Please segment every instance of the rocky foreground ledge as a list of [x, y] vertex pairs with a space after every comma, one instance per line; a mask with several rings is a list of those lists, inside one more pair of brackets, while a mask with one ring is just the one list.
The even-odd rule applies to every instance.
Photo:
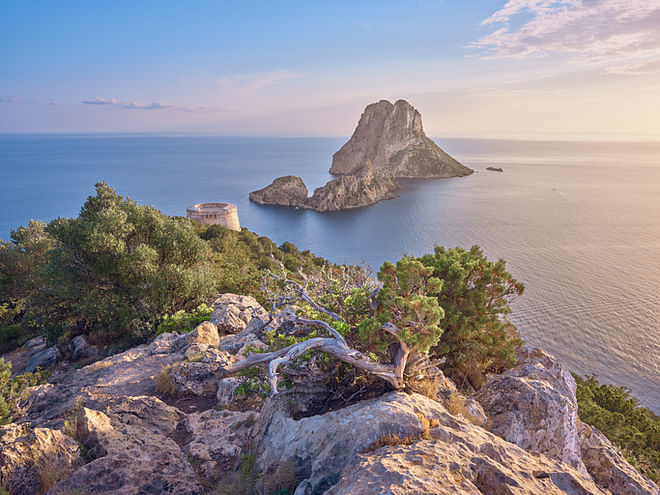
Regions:
[[[523, 347], [516, 367], [493, 378], [472, 397], [463, 397], [449, 379], [443, 378], [437, 397], [393, 392], [326, 413], [317, 409], [329, 395], [322, 376], [306, 376], [271, 399], [241, 394], [241, 378], [222, 378], [222, 370], [256, 349], [265, 347], [264, 332], [293, 318], [293, 308], [287, 308], [270, 320], [265, 310], [251, 297], [225, 294], [216, 298], [211, 318], [186, 335], [161, 334], [153, 342], [95, 362], [78, 370], [57, 363], [53, 383], [34, 387], [20, 422], [0, 427], [0, 479], [10, 494], [180, 494], [233, 493], [214, 489], [218, 482], [228, 490], [240, 463], [252, 458], [257, 493], [273, 493], [285, 486], [297, 495], [326, 494], [615, 494], [660, 494], [658, 487], [635, 470], [601, 433], [578, 420], [574, 378], [558, 360], [541, 350]], [[33, 346], [21, 350], [28, 362]]]

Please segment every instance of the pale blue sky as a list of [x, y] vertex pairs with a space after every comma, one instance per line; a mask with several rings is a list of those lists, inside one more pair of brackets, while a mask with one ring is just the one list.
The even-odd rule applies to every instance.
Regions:
[[660, 136], [660, 0], [531, 0], [427, 1], [406, 0], [277, 2], [273, 1], [57, 1], [4, 0], [0, 8], [0, 132], [148, 132], [271, 135], [350, 135], [365, 104], [382, 99], [406, 98], [421, 111], [428, 134], [462, 136], [550, 136], [579, 135]]

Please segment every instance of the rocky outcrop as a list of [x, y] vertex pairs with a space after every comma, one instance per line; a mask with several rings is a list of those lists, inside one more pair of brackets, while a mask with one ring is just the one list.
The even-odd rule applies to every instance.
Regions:
[[249, 200], [259, 204], [287, 206], [301, 208], [305, 208], [308, 200], [308, 191], [303, 181], [300, 177], [289, 175], [275, 179], [269, 186], [249, 193]]
[[164, 433], [172, 431], [173, 422], [167, 422], [150, 427], [145, 426], [140, 420], [140, 416], [128, 416], [129, 421], [122, 421], [122, 417], [110, 412], [108, 416], [103, 412], [83, 408], [77, 419], [77, 436], [93, 459], [52, 488], [49, 493], [69, 493], [79, 491], [88, 494], [104, 494], [131, 495], [137, 493], [149, 494], [168, 493], [185, 495], [204, 494], [201, 486], [191, 465], [178, 445]]
[[441, 149], [425, 135], [420, 114], [417, 110], [404, 100], [398, 100], [394, 105], [388, 101], [382, 100], [366, 107], [350, 140], [338, 151], [334, 154], [330, 173], [334, 175], [354, 175], [369, 163], [377, 171], [388, 171], [397, 177], [418, 178], [443, 178], [463, 176], [471, 174], [472, 170], [464, 166]]
[[501, 375], [494, 376], [490, 382], [479, 390], [475, 397], [482, 405], [490, 420], [490, 431], [503, 438], [527, 450], [538, 452], [567, 463], [584, 473], [588, 472], [581, 459], [576, 422], [577, 418], [576, 384], [569, 371], [557, 360], [543, 351], [526, 346], [521, 349], [518, 358], [519, 362], [515, 367]]
[[308, 202], [308, 207], [320, 212], [340, 211], [341, 210], [359, 208], [397, 197], [396, 191], [401, 187], [393, 175], [387, 172], [375, 172], [371, 165], [367, 165], [355, 175], [349, 175], [338, 178], [315, 190]]
[[496, 376], [476, 393], [475, 397], [482, 405], [489, 418], [488, 429], [496, 435], [529, 451], [541, 453], [551, 458], [560, 460], [572, 466], [582, 473], [590, 475], [599, 487], [618, 495], [660, 494], [657, 486], [636, 471], [623, 456], [600, 432], [582, 423], [577, 417], [576, 384], [570, 373], [560, 361], [542, 350], [524, 346], [519, 352], [517, 365], [503, 374]]
[[4, 487], [13, 495], [30, 495], [43, 492], [49, 489], [59, 481], [66, 478], [70, 473], [84, 463], [79, 454], [79, 447], [77, 442], [63, 434], [59, 431], [45, 428], [31, 428], [27, 425], [8, 424], [0, 427], [0, 486]]
[[596, 429], [578, 421], [578, 430], [580, 449], [583, 461], [589, 473], [596, 484], [608, 490], [613, 494], [622, 495], [640, 495], [645, 494], [660, 495], [660, 489], [653, 482], [636, 471], [625, 459], [620, 451], [612, 445], [608, 439]]
[[[263, 332], [278, 326], [288, 330], [297, 309], [291, 305], [271, 317], [254, 299], [225, 293], [214, 300], [214, 317], [187, 334], [162, 333], [154, 341], [81, 368], [59, 372], [54, 383], [34, 387], [19, 423], [0, 427], [0, 478], [11, 494], [46, 493], [53, 495], [78, 493], [101, 494], [212, 494], [217, 482], [232, 479], [245, 459], [256, 459], [256, 475], [248, 463], [242, 467], [261, 482], [288, 471], [298, 484], [295, 495], [403, 493], [442, 494], [514, 493], [660, 495], [657, 486], [637, 472], [598, 431], [581, 423], [575, 416], [574, 380], [557, 359], [537, 349], [523, 347], [516, 367], [488, 383], [473, 397], [463, 397], [449, 379], [440, 374], [440, 390], [435, 400], [416, 393], [391, 392], [326, 413], [332, 395], [325, 375], [316, 368], [298, 374], [288, 369], [289, 384], [271, 399], [243, 376], [225, 377], [221, 371], [248, 353], [264, 349]], [[166, 369], [174, 395], [157, 393], [155, 380]]]
[[213, 312], [210, 318], [210, 322], [216, 325], [219, 332], [223, 333], [236, 334], [246, 329], [248, 325], [253, 318], [264, 318], [267, 314], [263, 307], [252, 296], [244, 296], [232, 294], [223, 294], [215, 299], [212, 304]]
[[40, 369], [45, 370], [53, 367], [58, 361], [60, 357], [60, 353], [56, 346], [51, 346], [34, 354], [25, 366], [25, 372], [34, 372]]
[[299, 477], [305, 478], [296, 491], [296, 495], [339, 494], [419, 493], [424, 494], [537, 493], [606, 494], [589, 477], [566, 464], [539, 454], [530, 453], [460, 418], [453, 416], [439, 403], [421, 395], [392, 392], [380, 398], [361, 402], [341, 410], [295, 421], [280, 414], [274, 416], [260, 444], [261, 453], [258, 461], [262, 470], [270, 472], [283, 463], [293, 464]]
[[[310, 209], [320, 212], [327, 212], [358, 208], [368, 206], [397, 196], [396, 191], [401, 187], [395, 177], [390, 172], [377, 172], [368, 164], [354, 175], [349, 175], [330, 181], [323, 186], [316, 189], [311, 197], [307, 198], [307, 190], [300, 178], [292, 176], [278, 178], [269, 187], [250, 193], [249, 199], [259, 204], [289, 206], [306, 209]], [[305, 196], [301, 195], [304, 187]]]

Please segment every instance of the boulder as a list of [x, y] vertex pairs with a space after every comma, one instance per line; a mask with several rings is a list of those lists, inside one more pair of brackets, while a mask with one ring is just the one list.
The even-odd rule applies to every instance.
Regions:
[[464, 166], [437, 146], [424, 132], [420, 113], [406, 101], [398, 100], [394, 105], [385, 99], [366, 107], [350, 140], [338, 151], [334, 154], [330, 173], [334, 175], [355, 175], [369, 163], [377, 171], [388, 171], [396, 177], [425, 178], [430, 177], [453, 177], [469, 175], [474, 171]]
[[660, 489], [650, 480], [635, 470], [626, 460], [620, 451], [598, 430], [578, 421], [579, 442], [582, 459], [589, 473], [598, 486], [608, 490], [613, 494], [620, 495], [660, 495]]
[[[360, 454], [356, 460], [347, 466], [338, 483], [324, 493], [328, 495], [369, 495], [373, 494], [404, 495], [480, 495], [485, 494], [604, 495], [608, 493], [598, 488], [591, 479], [559, 461], [531, 454], [481, 430], [474, 429], [467, 431], [456, 430], [461, 436], [418, 441], [411, 445], [388, 446], [369, 453]], [[312, 491], [295, 491], [296, 495], [303, 495], [319, 493]]]
[[217, 326], [212, 321], [207, 321], [200, 324], [189, 334], [188, 341], [191, 344], [200, 344], [217, 347], [220, 341], [218, 330]]
[[73, 360], [75, 361], [93, 359], [99, 356], [98, 350], [96, 346], [92, 346], [88, 344], [82, 335], [80, 335], [75, 337], [72, 341], [70, 345]]
[[13, 495], [32, 495], [36, 493], [42, 493], [49, 489], [59, 481], [66, 478], [71, 472], [84, 463], [79, 454], [79, 447], [77, 442], [59, 431], [45, 428], [33, 428], [28, 424], [11, 424], [0, 427], [0, 483]]
[[561, 460], [586, 475], [587, 471], [582, 461], [576, 423], [577, 417], [576, 384], [570, 373], [561, 362], [546, 352], [525, 345], [519, 353], [517, 366], [500, 375], [496, 375], [473, 396], [481, 403], [489, 420], [489, 430], [502, 438], [527, 450], [542, 453], [549, 457]]
[[251, 428], [258, 416], [256, 412], [220, 411], [212, 409], [199, 413], [194, 413], [187, 416], [183, 422], [183, 428], [187, 435], [187, 439], [182, 448], [184, 452], [198, 464], [197, 472], [204, 480], [207, 485], [211, 485], [221, 474], [236, 467], [241, 461], [248, 439], [248, 435]]
[[439, 403], [423, 395], [392, 392], [378, 398], [364, 401], [342, 409], [315, 416], [294, 420], [282, 408], [271, 412], [265, 408], [251, 435], [258, 440], [258, 465], [263, 475], [274, 472], [279, 465], [289, 463], [294, 465], [298, 479], [303, 479], [295, 493], [305, 495], [335, 494], [414, 493], [426, 494], [535, 493], [606, 494], [589, 477], [566, 464], [538, 453], [530, 453], [449, 412]]
[[62, 493], [81, 492], [87, 494], [108, 494], [123, 495], [164, 493], [186, 495], [202, 495], [203, 491], [189, 462], [177, 444], [160, 430], [155, 431], [138, 423], [123, 423], [120, 417], [110, 417], [103, 412], [82, 408], [77, 421], [77, 435], [93, 460], [78, 469], [48, 492], [51, 495]]
[[52, 346], [34, 354], [25, 366], [24, 372], [35, 372], [39, 368], [43, 370], [51, 368], [57, 363], [60, 358], [60, 353], [56, 346]]
[[264, 317], [268, 314], [259, 303], [252, 296], [243, 296], [232, 294], [222, 294], [215, 299], [212, 304], [213, 312], [210, 317], [210, 322], [216, 325], [219, 332], [226, 333], [235, 334], [245, 330], [249, 322], [254, 318]]

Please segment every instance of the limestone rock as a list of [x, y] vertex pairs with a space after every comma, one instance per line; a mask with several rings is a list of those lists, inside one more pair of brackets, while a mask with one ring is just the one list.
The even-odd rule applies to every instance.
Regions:
[[481, 430], [457, 431], [461, 435], [416, 442], [412, 445], [390, 446], [359, 456], [356, 462], [349, 464], [342, 474], [340, 481], [324, 493], [328, 495], [350, 494], [355, 495], [387, 494], [396, 495], [470, 495], [493, 494], [539, 494], [548, 495], [559, 494], [574, 495], [607, 494], [595, 485], [591, 479], [559, 461], [528, 453]]
[[334, 175], [354, 175], [369, 162], [376, 171], [388, 171], [397, 177], [421, 178], [440, 177], [454, 177], [468, 175], [473, 172], [446, 153], [424, 134], [421, 116], [417, 110], [404, 100], [398, 100], [394, 105], [388, 101], [382, 100], [366, 107], [350, 140], [338, 151], [334, 154], [330, 173]]
[[305, 208], [308, 197], [308, 191], [303, 181], [300, 177], [290, 175], [277, 178], [268, 186], [259, 190], [251, 192], [249, 195], [249, 200], [259, 204], [289, 206], [301, 208]]
[[98, 357], [99, 354], [96, 346], [92, 346], [88, 344], [82, 335], [80, 335], [75, 337], [72, 341], [70, 345], [72, 354], [72, 358], [76, 361], [86, 359], [92, 359]]
[[59, 431], [45, 428], [31, 428], [29, 424], [11, 424], [0, 427], [0, 481], [12, 495], [30, 495], [42, 492], [50, 488], [57, 482], [67, 477], [74, 469], [83, 464], [82, 460], [79, 454], [79, 447], [77, 442]]
[[230, 377], [219, 380], [217, 386], [217, 395], [216, 393], [218, 407], [236, 409], [235, 407], [229, 407], [237, 401], [238, 397], [237, 398], [236, 390], [240, 383], [238, 378], [234, 377]]
[[232, 294], [222, 294], [213, 301], [212, 306], [214, 310], [210, 318], [210, 322], [216, 325], [219, 332], [235, 334], [245, 330], [249, 322], [255, 317], [261, 317], [266, 315], [267, 313], [259, 303], [252, 296], [244, 296]]
[[381, 201], [397, 197], [396, 191], [401, 187], [394, 176], [387, 172], [375, 172], [372, 166], [368, 163], [364, 168], [360, 169], [356, 175], [348, 175], [336, 179], [315, 190], [313, 195], [308, 201], [306, 207], [321, 212], [337, 211], [362, 207], [375, 204]]
[[268, 426], [267, 431], [260, 442], [258, 464], [262, 471], [273, 472], [281, 463], [292, 463], [295, 467], [299, 478], [309, 479], [314, 493], [321, 493], [338, 481], [345, 466], [354, 460], [358, 453], [377, 443], [384, 435], [393, 434], [403, 438], [419, 436], [424, 428], [417, 412], [429, 417], [444, 413], [444, 409], [440, 404], [417, 394], [409, 396], [403, 393], [392, 392], [380, 398], [366, 401], [332, 412], [317, 416], [307, 417], [296, 421], [283, 412], [275, 413]]
[[191, 466], [177, 444], [159, 431], [155, 432], [140, 424], [124, 424], [117, 418], [112, 419], [102, 412], [83, 408], [78, 417], [78, 436], [94, 459], [77, 470], [50, 490], [49, 494], [54, 494], [80, 491], [87, 494], [114, 494], [119, 495], [164, 493], [186, 495], [201, 495], [203, 491]]
[[254, 350], [259, 349], [263, 350], [267, 348], [266, 344], [258, 338], [255, 334], [250, 332], [247, 329], [238, 334], [224, 336], [219, 346], [220, 349], [239, 356], [246, 355], [250, 349]]
[[[290, 176], [278, 178], [269, 187], [250, 193], [249, 199], [260, 204], [288, 206], [293, 206], [297, 208], [310, 209], [320, 212], [327, 212], [358, 208], [371, 205], [397, 196], [396, 192], [400, 187], [399, 183], [391, 173], [384, 171], [375, 172], [371, 165], [367, 164], [354, 175], [348, 175], [330, 181], [323, 186], [316, 189], [311, 197], [307, 198], [306, 194], [306, 188], [299, 177]], [[282, 187], [282, 179], [301, 184], [305, 189], [305, 196], [303, 197], [300, 191], [291, 187]]]
[[56, 346], [52, 346], [34, 354], [25, 366], [25, 372], [35, 372], [39, 368], [45, 370], [54, 366], [60, 358], [60, 353]]
[[578, 421], [579, 441], [582, 459], [590, 475], [599, 486], [610, 491], [614, 494], [621, 495], [660, 495], [660, 489], [650, 480], [635, 470], [626, 460], [620, 451], [610, 443], [608, 439], [596, 429]]
[[588, 473], [581, 459], [576, 423], [577, 417], [577, 402], [575, 396], [576, 384], [569, 372], [557, 359], [541, 350], [524, 345], [519, 354], [517, 365], [503, 374], [495, 376], [473, 396], [481, 403], [490, 420], [490, 431], [503, 438], [527, 450], [543, 453], [550, 457], [564, 461], [584, 473]]
[[220, 341], [218, 330], [217, 326], [211, 321], [207, 321], [199, 324], [189, 335], [188, 341], [192, 344], [199, 344], [217, 347]]
[[36, 426], [60, 428], [66, 415], [74, 408], [76, 401], [82, 399], [88, 406], [102, 408], [109, 397], [132, 397], [156, 394], [154, 379], [163, 368], [183, 359], [182, 353], [160, 354], [152, 354], [150, 345], [143, 345], [96, 362], [66, 375], [59, 382], [33, 387], [26, 408], [26, 412], [22, 420], [31, 422]]
[[[268, 424], [260, 443], [258, 464], [263, 472], [271, 472], [282, 463], [293, 463], [297, 476], [304, 479], [296, 492], [308, 495], [330, 494], [418, 493], [422, 494], [537, 493], [605, 494], [589, 477], [566, 464], [539, 454], [528, 452], [448, 412], [441, 404], [422, 395], [391, 392], [384, 396], [321, 415], [294, 420], [282, 411], [276, 412], [270, 418], [262, 411], [261, 421], [267, 420]], [[394, 446], [381, 448], [382, 442]]]
[[220, 474], [234, 468], [241, 460], [248, 438], [249, 431], [259, 414], [253, 412], [221, 411], [211, 409], [200, 413], [189, 414], [182, 423], [188, 439], [182, 448], [185, 453], [199, 463], [197, 471], [205, 480], [207, 484], [212, 484]]

